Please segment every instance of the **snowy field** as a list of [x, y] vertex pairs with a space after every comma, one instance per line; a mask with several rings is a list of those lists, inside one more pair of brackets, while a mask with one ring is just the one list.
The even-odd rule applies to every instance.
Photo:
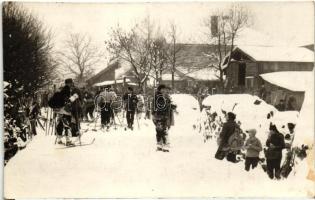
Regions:
[[[96, 139], [93, 145], [63, 149], [58, 149], [60, 146], [54, 144], [55, 136], [46, 136], [42, 133], [35, 137], [27, 147], [10, 160], [4, 170], [5, 180], [5, 198], [82, 198], [141, 197], [145, 198], [152, 197], [248, 197], [305, 197], [313, 195], [314, 183], [305, 178], [307, 173], [305, 165], [296, 165], [296, 173], [291, 173], [288, 179], [279, 181], [271, 181], [259, 166], [254, 171], [245, 172], [243, 161], [237, 164], [216, 160], [214, 156], [217, 146], [215, 140], [204, 143], [203, 136], [193, 127], [201, 117], [197, 102], [192, 96], [179, 94], [171, 96], [177, 105], [178, 114], [175, 114], [175, 126], [171, 128], [169, 137], [171, 145], [170, 153], [156, 152], [155, 130], [151, 120], [140, 119], [139, 129], [136, 120], [134, 126], [134, 131], [124, 131], [123, 127], [119, 127], [115, 131], [112, 127], [109, 132], [103, 131], [92, 131], [95, 123], [83, 123], [81, 128], [89, 130], [81, 136], [84, 143]], [[244, 126], [248, 126], [248, 122], [243, 122]], [[245, 109], [240, 106], [234, 109]], [[257, 112], [257, 119], [261, 114]], [[261, 115], [265, 115], [265, 109]]]

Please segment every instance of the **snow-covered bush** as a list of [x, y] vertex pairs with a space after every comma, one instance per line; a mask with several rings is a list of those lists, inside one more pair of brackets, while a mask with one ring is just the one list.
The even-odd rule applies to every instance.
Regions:
[[203, 133], [206, 139], [210, 138], [214, 138], [218, 135], [221, 130], [222, 125], [226, 120], [225, 116], [228, 112], [232, 112], [236, 114], [236, 120], [240, 125], [240, 127], [243, 131], [254, 128], [257, 129], [257, 137], [266, 139], [267, 135], [266, 130], [268, 130], [270, 122], [272, 121], [273, 116], [275, 116], [278, 111], [272, 106], [268, 104], [258, 97], [246, 94], [231, 94], [227, 95], [213, 95], [208, 97], [204, 100], [202, 104], [204, 108], [199, 119], [198, 120], [196, 126], [199, 132]]

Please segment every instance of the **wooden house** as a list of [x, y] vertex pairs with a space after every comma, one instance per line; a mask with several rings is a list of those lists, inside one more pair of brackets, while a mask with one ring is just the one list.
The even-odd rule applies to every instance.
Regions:
[[[222, 67], [226, 76], [225, 86], [228, 91], [239, 93], [247, 92], [248, 93], [255, 93], [265, 81], [258, 75], [267, 73], [285, 71], [312, 71], [314, 63], [314, 52], [304, 47], [285, 47], [263, 46], [236, 46], [231, 54], [225, 58]], [[232, 59], [229, 65], [227, 65], [228, 59]]]

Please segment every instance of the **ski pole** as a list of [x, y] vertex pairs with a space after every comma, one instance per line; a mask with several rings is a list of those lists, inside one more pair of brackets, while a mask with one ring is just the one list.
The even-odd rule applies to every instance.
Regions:
[[118, 114], [115, 114], [115, 118], [116, 116], [121, 127], [122, 126], [123, 126], [119, 117], [118, 118]]
[[136, 113], [136, 116], [138, 128], [140, 131], [139, 119], [138, 120], [138, 115]]
[[95, 122], [94, 129], [91, 130], [94, 131], [98, 131], [96, 130], [96, 126], [97, 120], [98, 120], [100, 115], [98, 111], [97, 110], [97, 115], [95, 119]]

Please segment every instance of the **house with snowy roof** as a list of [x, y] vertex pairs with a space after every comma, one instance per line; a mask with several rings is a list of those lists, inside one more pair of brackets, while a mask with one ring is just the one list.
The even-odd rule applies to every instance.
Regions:
[[[235, 47], [231, 54], [225, 58], [222, 67], [226, 76], [226, 88], [231, 91], [238, 93], [238, 92], [243, 93], [242, 92], [258, 94], [258, 92], [262, 85], [268, 84], [266, 78], [277, 72], [283, 72], [272, 76], [285, 81], [283, 82], [295, 82], [297, 78], [302, 77], [301, 72], [309, 72], [313, 70], [314, 64], [314, 52], [306, 48], [302, 47], [268, 46], [244, 46], [240, 45]], [[290, 95], [289, 91], [297, 93], [302, 91], [296, 91], [289, 87], [287, 88], [285, 84], [280, 85], [272, 84], [273, 86], [271, 92], [277, 91], [281, 94], [280, 88], [282, 88], [283, 95], [277, 95], [273, 94], [269, 103], [276, 104], [280, 99], [284, 99], [287, 101]], [[302, 98], [299, 98], [298, 103], [303, 102]], [[230, 56], [231, 61], [229, 65], [227, 65]], [[294, 74], [301, 74], [296, 78]], [[295, 77], [292, 79], [288, 79], [288, 77]], [[287, 77], [284, 77], [289, 74], [293, 74]], [[268, 76], [264, 74], [269, 74]]]
[[[185, 92], [193, 92], [194, 88], [200, 87], [201, 85], [206, 87], [211, 88], [215, 87], [218, 83], [218, 78], [215, 71], [211, 68], [211, 64], [210, 60], [206, 55], [212, 51], [211, 46], [204, 44], [178, 44], [180, 50], [177, 55], [176, 62], [176, 68], [174, 76], [174, 81], [175, 87], [178, 91]], [[125, 76], [128, 84], [133, 84], [137, 83], [131, 65], [123, 60], [113, 59], [108, 65], [107, 67], [88, 80], [87, 81], [88, 85], [93, 86], [118, 85], [122, 84]], [[161, 82], [170, 86], [172, 82], [172, 76], [169, 68], [162, 73]], [[154, 80], [149, 77], [148, 84], [154, 85]]]
[[123, 88], [124, 84], [129, 85], [137, 85], [136, 77], [134, 76], [132, 68], [128, 63], [118, 59], [114, 59], [109, 62], [109, 63], [107, 67], [89, 79], [87, 81], [87, 85], [91, 87], [103, 87], [111, 85], [115, 85], [115, 89], [120, 90]]
[[268, 100], [272, 105], [276, 105], [281, 99], [285, 101], [286, 110], [300, 110], [304, 101], [305, 92], [310, 86], [314, 79], [314, 75], [313, 71], [284, 71], [280, 72], [275, 72], [262, 74], [259, 76], [263, 79], [266, 91], [269, 91]]
[[[215, 47], [207, 44], [190, 44], [178, 44], [180, 49], [176, 57], [176, 69], [174, 75], [174, 83], [176, 89], [182, 92], [197, 93], [196, 88], [204, 87], [208, 87], [209, 89], [214, 88], [219, 84], [219, 79], [217, 73], [211, 65], [217, 64], [212, 62], [208, 55], [212, 53]], [[171, 85], [172, 80], [172, 76], [170, 70], [167, 70], [162, 76], [162, 83], [166, 84]]]
[[[235, 47], [231, 54], [224, 58], [222, 69], [223, 67], [226, 77], [226, 88], [232, 88], [240, 92], [252, 91], [258, 88], [263, 84], [263, 80], [261, 79], [259, 75], [267, 73], [285, 71], [312, 71], [314, 63], [314, 52], [306, 48], [302, 47], [288, 47], [280, 46], [282, 47], [270, 46], [242, 46], [240, 45]], [[229, 65], [227, 65], [230, 56], [231, 61]]]

